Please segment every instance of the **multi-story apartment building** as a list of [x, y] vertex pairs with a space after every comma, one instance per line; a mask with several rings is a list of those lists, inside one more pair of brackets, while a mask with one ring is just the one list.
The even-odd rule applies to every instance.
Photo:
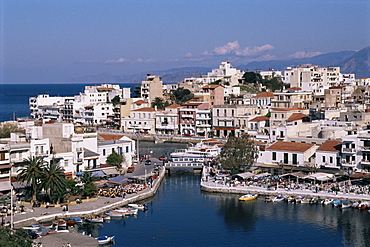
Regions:
[[156, 133], [163, 134], [170, 134], [168, 135], [178, 134], [179, 130], [178, 117], [178, 108], [182, 106], [175, 104], [174, 104], [167, 107], [166, 107], [164, 111], [158, 111], [156, 114], [155, 123], [155, 127]]
[[283, 82], [286, 84], [290, 84], [291, 87], [297, 87], [302, 88], [303, 91], [308, 91], [312, 92], [317, 95], [321, 95], [324, 94], [324, 89], [334, 86], [338, 86], [342, 80], [342, 76], [340, 72], [340, 67], [323, 67], [323, 68], [316, 66], [305, 66], [307, 67], [287, 68], [283, 73]]
[[61, 111], [64, 107], [65, 102], [69, 102], [74, 99], [72, 98], [74, 97], [50, 97], [50, 95], [46, 94], [42, 94], [35, 97], [29, 97], [30, 117], [33, 119], [39, 119], [52, 120], [61, 121], [62, 119], [62, 115]]
[[179, 131], [181, 135], [190, 136], [196, 135], [196, 128], [197, 120], [196, 122], [197, 112], [198, 110], [204, 111], [209, 109], [209, 103], [207, 102], [189, 102], [187, 103], [182, 105], [178, 110]]
[[262, 107], [269, 108], [271, 105], [271, 100], [275, 99], [274, 98], [274, 93], [270, 92], [265, 92], [261, 93], [252, 97], [251, 100], [251, 104], [254, 104]]
[[140, 86], [136, 86], [134, 90], [135, 97], [139, 98], [143, 98], [146, 101], [150, 103], [157, 97], [162, 97], [163, 95], [163, 85], [162, 78], [158, 76], [148, 74], [145, 81], [142, 81]]
[[309, 106], [312, 102], [312, 93], [310, 92], [305, 92], [300, 89], [302, 88], [298, 88], [295, 87], [284, 90], [283, 92], [275, 92], [274, 95], [274, 99], [271, 99], [271, 108], [309, 108]]
[[215, 105], [223, 105], [224, 103], [224, 87], [220, 85], [207, 85], [202, 88], [202, 91], [204, 95], [204, 102], [209, 102], [210, 107], [214, 106]]
[[155, 132], [155, 127], [156, 127], [155, 123], [156, 113], [160, 110], [158, 110], [154, 108], [147, 107], [143, 107], [145, 108], [141, 108], [134, 110], [132, 110], [129, 117], [125, 117], [121, 119], [121, 130], [131, 132], [137, 132], [154, 134]]
[[236, 136], [240, 136], [247, 133], [248, 129], [248, 119], [252, 118], [256, 115], [264, 114], [268, 113], [256, 105], [217, 105], [212, 108], [212, 128], [215, 136], [226, 138], [230, 135]]

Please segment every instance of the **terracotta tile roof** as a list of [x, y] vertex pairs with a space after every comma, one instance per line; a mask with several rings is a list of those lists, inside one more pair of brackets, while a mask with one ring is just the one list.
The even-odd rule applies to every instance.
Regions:
[[152, 112], [156, 110], [153, 108], [148, 107], [145, 107], [141, 108], [133, 110], [131, 111], [141, 111]]
[[175, 108], [182, 107], [180, 105], [176, 104], [172, 104], [172, 105], [165, 107], [168, 108]]
[[303, 118], [308, 117], [308, 115], [300, 113], [293, 113], [288, 119], [287, 121], [292, 121], [301, 120]]
[[275, 109], [271, 111], [286, 111], [301, 110], [308, 110], [304, 108], [277, 108], [279, 109]]
[[138, 100], [138, 101], [133, 102], [133, 104], [146, 104], [149, 103], [142, 100]]
[[121, 139], [124, 135], [117, 135], [103, 134], [99, 134], [101, 133], [97, 134], [103, 139], [105, 140], [103, 141], [112, 140], [117, 140]]
[[316, 145], [315, 144], [307, 143], [286, 142], [281, 141], [278, 141], [276, 142], [267, 148], [265, 149], [269, 150], [284, 151], [300, 152], [304, 152]]
[[287, 89], [286, 90], [286, 91], [291, 90], [297, 91], [302, 90], [300, 87], [292, 87]]
[[330, 140], [325, 141], [317, 150], [318, 151], [337, 152], [340, 152], [342, 146], [342, 142], [340, 141]]
[[182, 105], [185, 106], [191, 106], [192, 105], [197, 106], [202, 104], [205, 102], [189, 102]]
[[274, 97], [274, 94], [271, 92], [264, 92], [255, 96], [253, 97]]
[[269, 120], [269, 118], [265, 116], [258, 116], [254, 118], [248, 121], [252, 122], [250, 121], [256, 122]]

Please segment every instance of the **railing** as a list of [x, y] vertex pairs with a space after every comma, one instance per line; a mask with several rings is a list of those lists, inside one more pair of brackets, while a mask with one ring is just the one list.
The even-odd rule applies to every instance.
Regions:
[[352, 153], [356, 152], [356, 149], [352, 148], [343, 148], [343, 152]]
[[184, 163], [176, 163], [170, 162], [163, 165], [166, 167], [196, 167], [198, 168], [203, 166], [203, 163], [199, 162], [192, 162], [188, 163], [190, 162]]

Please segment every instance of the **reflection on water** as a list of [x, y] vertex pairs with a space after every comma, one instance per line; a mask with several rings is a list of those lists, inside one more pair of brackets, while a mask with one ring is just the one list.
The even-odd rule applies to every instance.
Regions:
[[327, 206], [302, 204], [274, 203], [265, 203], [263, 198], [249, 202], [238, 202], [239, 195], [201, 192], [199, 186], [200, 176], [189, 174], [174, 174], [165, 178], [156, 195], [144, 202], [148, 204], [149, 211], [140, 212], [137, 218], [130, 218], [104, 223], [103, 227], [98, 229], [100, 235], [116, 235], [116, 246], [240, 246], [244, 245], [251, 246], [339, 246], [370, 246], [370, 212], [351, 209], [341, 210]]

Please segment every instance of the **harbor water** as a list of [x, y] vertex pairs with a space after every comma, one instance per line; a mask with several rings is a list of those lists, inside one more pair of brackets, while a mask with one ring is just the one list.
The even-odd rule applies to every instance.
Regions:
[[148, 204], [148, 211], [140, 212], [136, 218], [131, 217], [119, 220], [112, 220], [99, 226], [89, 226], [94, 228], [90, 230], [93, 235], [116, 235], [115, 246], [299, 246], [370, 246], [370, 212], [353, 209], [346, 209], [342, 211], [337, 208], [315, 204], [265, 203], [263, 196], [254, 201], [242, 202], [238, 200], [239, 195], [201, 192], [199, 186], [200, 176], [189, 173], [181, 174], [171, 173], [171, 176], [166, 176], [157, 194], [152, 198], [144, 202]]

